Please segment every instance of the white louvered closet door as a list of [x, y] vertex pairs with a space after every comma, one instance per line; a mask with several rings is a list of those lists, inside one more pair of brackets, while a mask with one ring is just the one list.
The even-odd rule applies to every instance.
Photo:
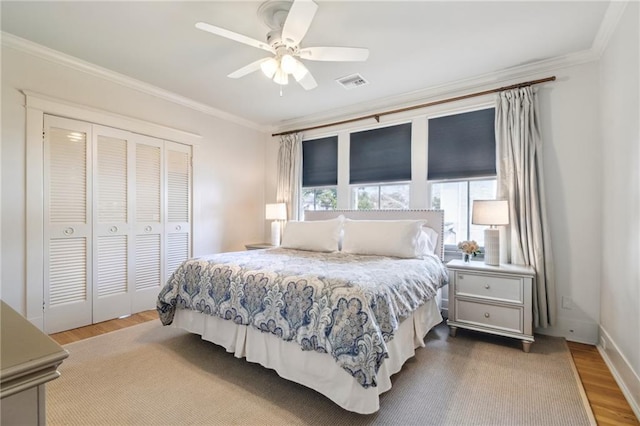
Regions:
[[191, 256], [191, 189], [192, 185], [191, 164], [191, 147], [176, 143], [165, 141], [166, 168], [167, 216], [165, 224], [167, 249], [166, 254], [166, 279], [168, 279], [181, 263]]
[[44, 332], [51, 333], [92, 324], [92, 288], [90, 284], [92, 272], [91, 239], [91, 135], [91, 125], [82, 122], [44, 115], [44, 293]]
[[132, 264], [134, 259], [131, 248], [133, 240], [132, 223], [132, 215], [130, 203], [132, 189], [131, 174], [134, 144], [130, 143], [131, 133], [101, 126], [93, 125], [93, 172], [94, 176], [93, 195], [93, 257], [94, 261], [93, 276], [93, 322], [95, 323], [131, 314], [132, 310], [130, 286], [133, 281]]
[[155, 308], [157, 296], [161, 287], [164, 283], [163, 273], [165, 260], [164, 253], [164, 207], [165, 201], [163, 183], [164, 168], [163, 141], [153, 138], [137, 136], [135, 147], [135, 197], [134, 201], [135, 223], [135, 285], [133, 295], [133, 311], [138, 312]]

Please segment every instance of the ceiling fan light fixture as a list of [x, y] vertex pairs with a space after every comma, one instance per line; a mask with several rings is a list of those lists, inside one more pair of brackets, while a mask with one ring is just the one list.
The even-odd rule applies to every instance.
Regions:
[[274, 78], [274, 76], [279, 67], [279, 65], [276, 59], [275, 58], [271, 58], [261, 64], [260, 67], [263, 73], [270, 79]]
[[288, 75], [282, 68], [278, 68], [278, 69], [275, 73], [273, 80], [276, 83], [282, 85], [287, 85], [288, 83]]
[[284, 72], [288, 74], [292, 74], [296, 71], [297, 67], [297, 63], [298, 61], [292, 56], [288, 54], [284, 54], [280, 60], [281, 68]]
[[256, 60], [230, 73], [227, 77], [235, 79], [242, 77], [261, 69], [265, 76], [280, 86], [288, 85], [290, 75], [306, 90], [311, 90], [319, 86], [309, 69], [300, 60], [349, 62], [366, 60], [369, 54], [368, 49], [352, 47], [324, 47], [320, 46], [301, 48], [300, 44], [307, 33], [315, 16], [318, 6], [314, 0], [267, 0], [258, 8], [258, 14], [271, 30], [267, 34], [265, 42], [217, 26], [202, 22], [196, 23], [196, 28], [224, 38], [267, 51], [274, 56]]

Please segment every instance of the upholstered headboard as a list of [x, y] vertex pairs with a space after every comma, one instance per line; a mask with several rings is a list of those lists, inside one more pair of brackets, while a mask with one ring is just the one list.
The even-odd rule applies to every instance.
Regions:
[[444, 257], [444, 248], [443, 244], [444, 226], [444, 210], [424, 210], [333, 210], [305, 211], [304, 216], [306, 221], [331, 219], [342, 215], [346, 218], [357, 220], [425, 220], [427, 225], [439, 233], [439, 237], [437, 243], [436, 252], [443, 261]]

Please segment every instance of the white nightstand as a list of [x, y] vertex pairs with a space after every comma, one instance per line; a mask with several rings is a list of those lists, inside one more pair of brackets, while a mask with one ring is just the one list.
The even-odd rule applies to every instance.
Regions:
[[245, 246], [246, 250], [254, 250], [271, 248], [275, 247], [272, 244], [268, 243], [254, 243], [250, 244], [246, 244]]
[[450, 328], [450, 335], [455, 338], [457, 327], [520, 339], [525, 353], [530, 351], [530, 344], [534, 342], [532, 320], [532, 295], [535, 272], [533, 267], [507, 264], [492, 266], [476, 261], [466, 263], [461, 260], [452, 260], [446, 264], [449, 271], [449, 317], [447, 323]]

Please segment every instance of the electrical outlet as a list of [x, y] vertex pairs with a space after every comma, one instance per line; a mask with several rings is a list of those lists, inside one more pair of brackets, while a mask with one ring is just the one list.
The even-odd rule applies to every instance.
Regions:
[[571, 298], [566, 296], [563, 296], [562, 299], [562, 308], [565, 309], [569, 310], [573, 309], [573, 302]]

